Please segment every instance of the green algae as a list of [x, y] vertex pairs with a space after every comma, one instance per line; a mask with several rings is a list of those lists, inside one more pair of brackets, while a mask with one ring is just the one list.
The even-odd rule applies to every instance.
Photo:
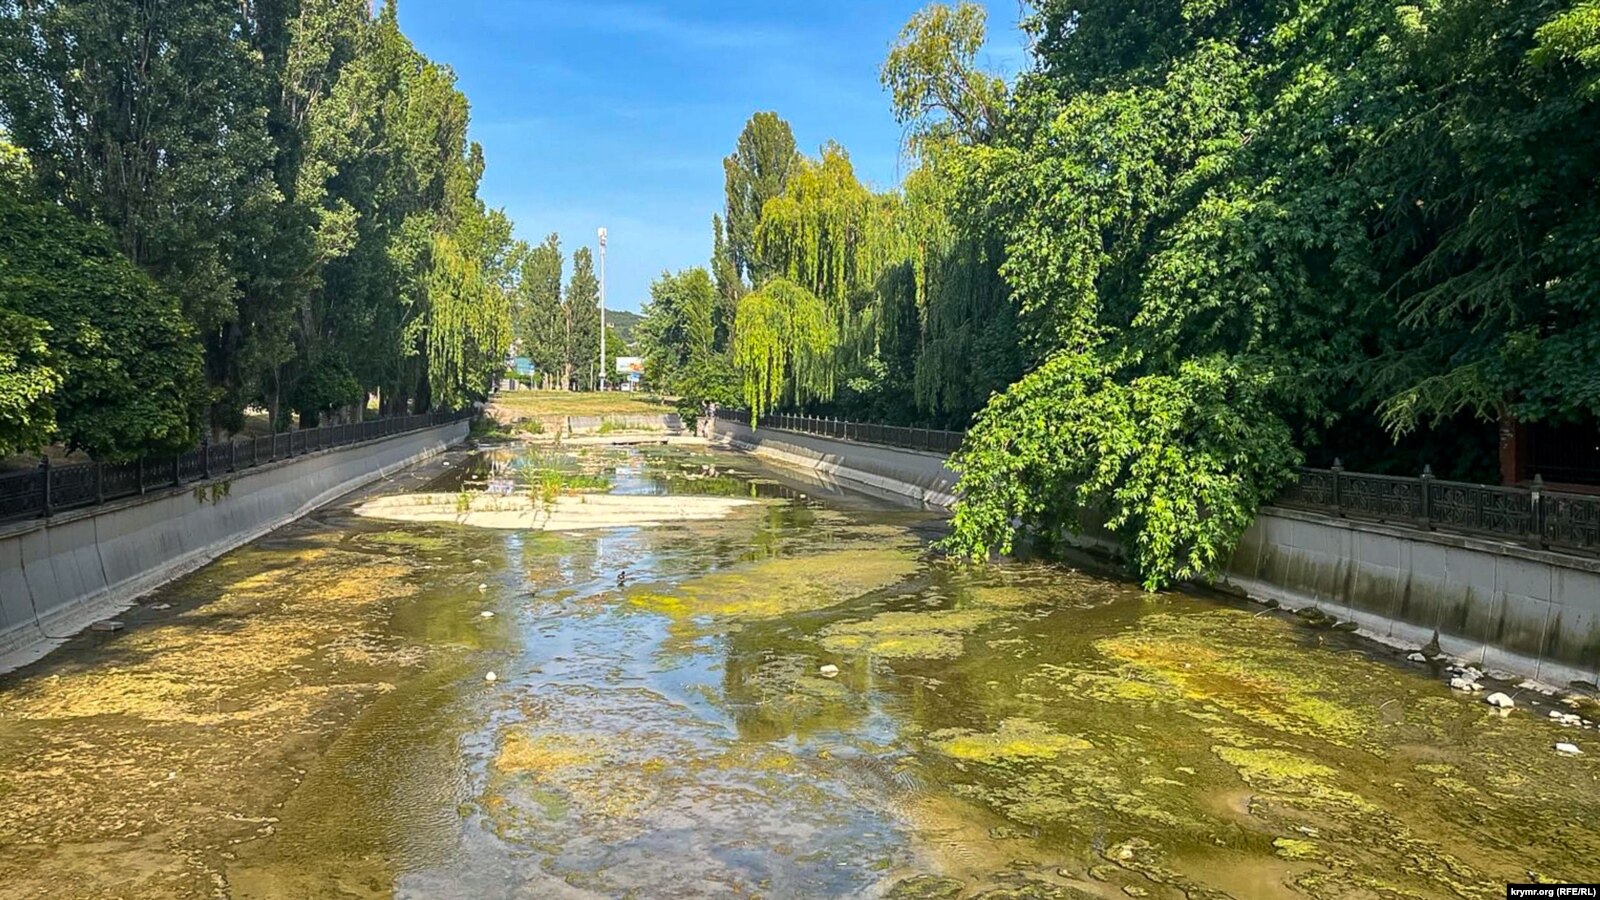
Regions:
[[1091, 743], [1076, 736], [1061, 734], [1040, 723], [1024, 718], [1012, 718], [1002, 722], [997, 731], [990, 733], [976, 733], [961, 729], [943, 730], [930, 735], [935, 747], [947, 756], [962, 760], [991, 763], [1008, 760], [1053, 758], [1069, 752], [1093, 749]]
[[920, 565], [913, 553], [898, 549], [849, 549], [828, 553], [774, 558], [743, 564], [691, 580], [665, 590], [643, 587], [629, 594], [629, 600], [636, 606], [674, 616], [713, 616], [737, 619], [766, 619], [827, 608], [866, 594], [893, 586], [919, 571]]
[[424, 553], [440, 553], [451, 549], [454, 545], [451, 540], [438, 536], [424, 535], [406, 531], [386, 531], [361, 534], [356, 539], [358, 543], [375, 546], [407, 550]]
[[1097, 641], [1094, 647], [1111, 658], [1126, 663], [1143, 678], [1161, 681], [1177, 689], [1186, 700], [1221, 707], [1236, 715], [1283, 732], [1350, 745], [1368, 738], [1376, 727], [1376, 717], [1367, 705], [1351, 702], [1352, 684], [1368, 681], [1378, 674], [1373, 666], [1360, 666], [1361, 671], [1342, 672], [1320, 660], [1314, 663], [1292, 643], [1288, 626], [1279, 620], [1220, 609], [1208, 615], [1155, 615], [1147, 617], [1136, 631]]
[[1290, 860], [1307, 860], [1320, 858], [1322, 854], [1320, 848], [1316, 843], [1300, 839], [1284, 838], [1279, 838], [1272, 841], [1278, 856]]
[[828, 651], [843, 654], [863, 654], [891, 658], [914, 658], [933, 659], [954, 657], [961, 654], [966, 635], [998, 618], [997, 613], [981, 610], [883, 613], [869, 620], [833, 624], [820, 631], [819, 644]]

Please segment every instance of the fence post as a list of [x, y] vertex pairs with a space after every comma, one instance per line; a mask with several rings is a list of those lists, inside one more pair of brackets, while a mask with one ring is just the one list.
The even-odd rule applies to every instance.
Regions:
[[1435, 477], [1430, 465], [1426, 465], [1420, 478], [1421, 500], [1421, 516], [1423, 528], [1432, 531], [1431, 486]]
[[229, 472], [236, 472], [238, 468], [237, 440], [230, 439], [230, 449]]
[[1343, 516], [1342, 497], [1342, 474], [1344, 470], [1341, 458], [1336, 458], [1332, 467], [1333, 483], [1333, 504], [1336, 515]]
[[42, 489], [41, 493], [42, 503], [42, 515], [46, 518], [50, 517], [52, 510], [51, 469], [49, 455], [42, 456], [40, 469], [42, 480]]
[[136, 460], [136, 471], [138, 494], [142, 496], [146, 493], [145, 482], [145, 458], [142, 456]]
[[1535, 547], [1544, 547], [1544, 484], [1542, 480], [1542, 475], [1536, 473], [1533, 483], [1530, 496], [1531, 506], [1531, 517], [1530, 526], [1532, 542]]
[[172, 467], [173, 487], [181, 486], [181, 454], [175, 454], [173, 458]]
[[98, 460], [94, 462], [95, 468], [95, 477], [96, 505], [103, 504], [105, 500], [103, 478], [103, 462]]
[[209, 447], [209, 439], [207, 438], [202, 440], [200, 451], [202, 455], [202, 480], [209, 480], [211, 476], [211, 467]]

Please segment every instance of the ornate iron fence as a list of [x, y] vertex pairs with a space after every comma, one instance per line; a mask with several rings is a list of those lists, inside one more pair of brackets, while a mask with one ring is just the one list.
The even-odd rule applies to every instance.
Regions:
[[325, 449], [348, 446], [463, 420], [475, 415], [471, 410], [458, 413], [433, 413], [318, 428], [202, 446], [185, 453], [159, 457], [148, 457], [125, 463], [82, 463], [54, 466], [47, 460], [36, 469], [0, 474], [0, 522], [49, 516], [60, 511], [79, 509], [164, 488], [175, 487]]
[[1276, 502], [1282, 506], [1344, 516], [1487, 537], [1588, 554], [1600, 553], [1600, 496], [1548, 491], [1538, 477], [1531, 487], [1505, 487], [1437, 480], [1428, 469], [1417, 479], [1350, 473], [1337, 466], [1331, 469], [1303, 469]]
[[[958, 449], [964, 437], [964, 432], [936, 429], [886, 425], [831, 418], [775, 413], [760, 417], [757, 427], [928, 452], [950, 453]], [[717, 419], [749, 426], [751, 419], [748, 411], [719, 409]]]

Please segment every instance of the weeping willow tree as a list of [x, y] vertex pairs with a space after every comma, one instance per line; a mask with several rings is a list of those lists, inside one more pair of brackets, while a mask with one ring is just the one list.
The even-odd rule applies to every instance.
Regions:
[[436, 406], [458, 408], [471, 399], [482, 399], [491, 376], [501, 366], [510, 340], [510, 296], [485, 270], [484, 265], [451, 236], [439, 233], [433, 239], [431, 268], [426, 279], [427, 314], [426, 361], [428, 382]]
[[785, 278], [777, 278], [742, 299], [737, 309], [733, 347], [734, 362], [742, 374], [744, 398], [754, 418], [785, 403], [825, 402], [831, 399], [836, 385], [832, 360], [839, 335], [826, 304], [812, 292]]
[[878, 355], [880, 336], [885, 320], [878, 295], [878, 283], [887, 271], [906, 262], [912, 251], [902, 197], [896, 193], [875, 193], [858, 181], [846, 150], [830, 142], [817, 159], [802, 159], [790, 176], [783, 194], [766, 203], [756, 237], [761, 256], [778, 275], [817, 298], [835, 333], [834, 351], [825, 361], [830, 382], [849, 376]]

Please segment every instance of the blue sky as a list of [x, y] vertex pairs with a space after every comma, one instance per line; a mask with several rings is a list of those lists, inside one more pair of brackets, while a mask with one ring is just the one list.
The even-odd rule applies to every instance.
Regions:
[[[647, 298], [650, 282], [663, 271], [704, 264], [711, 251], [710, 217], [723, 206], [722, 158], [728, 154], [750, 113], [772, 109], [792, 123], [801, 150], [812, 153], [829, 138], [847, 147], [862, 179], [880, 189], [898, 184], [904, 168], [899, 151], [901, 134], [877, 78], [878, 67], [901, 27], [923, 3], [918, 0], [815, 0], [806, 3], [715, 0], [399, 0], [401, 26], [423, 53], [454, 68], [473, 107], [472, 137], [484, 145], [488, 166], [481, 193], [490, 206], [503, 207], [517, 223], [518, 235], [532, 243], [559, 231], [566, 251], [595, 241], [595, 227], [608, 226], [608, 307], [637, 310]], [[983, 63], [1009, 75], [1021, 68], [1024, 58], [1017, 0], [988, 0], [990, 41]]]

